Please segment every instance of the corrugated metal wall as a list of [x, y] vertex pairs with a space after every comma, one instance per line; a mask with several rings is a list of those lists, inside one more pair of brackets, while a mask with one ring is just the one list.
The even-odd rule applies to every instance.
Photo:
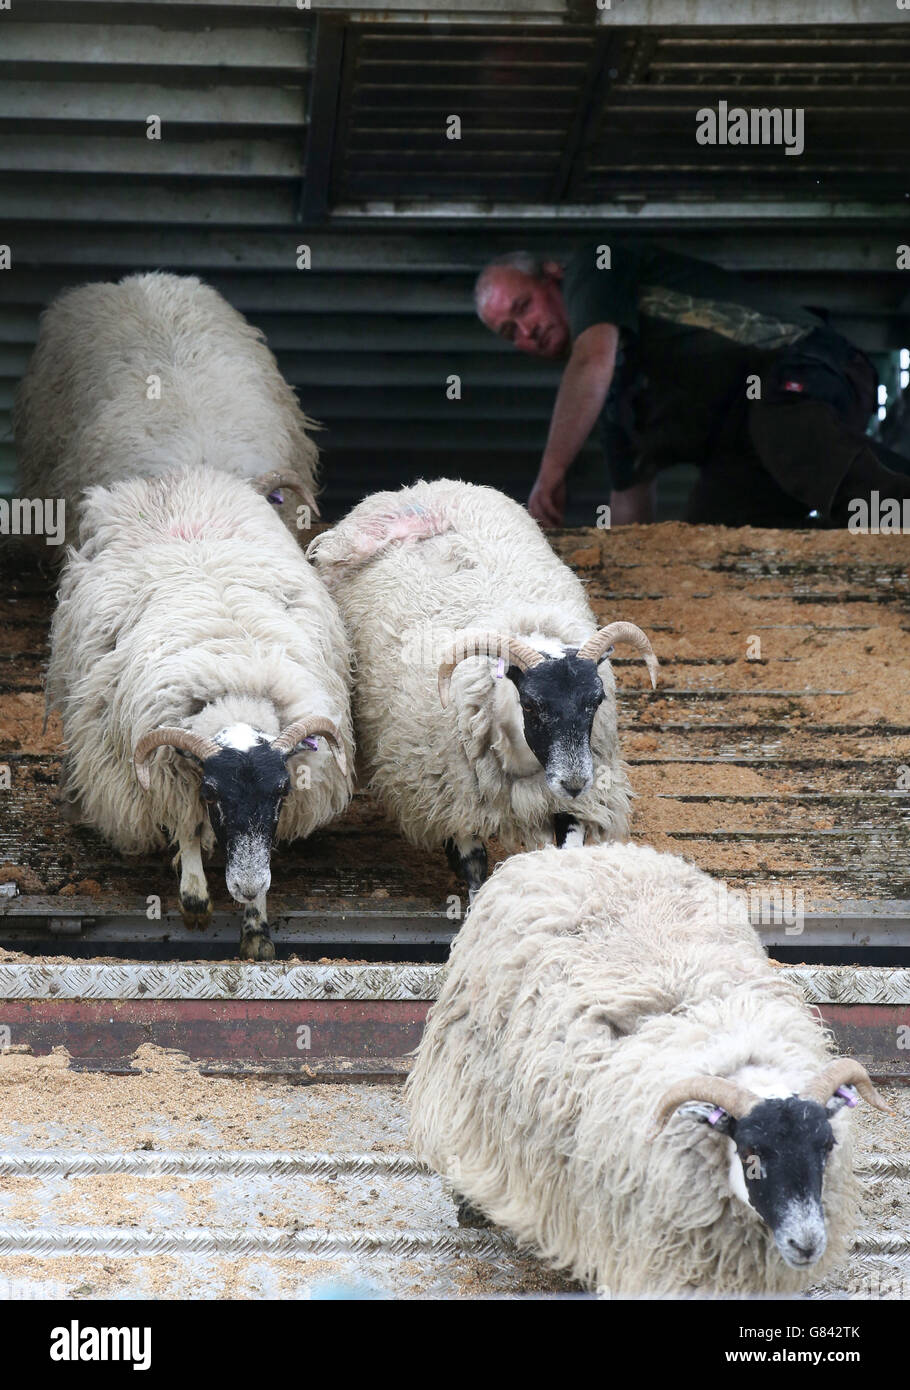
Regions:
[[[0, 276], [0, 458], [3, 487], [11, 486], [13, 455], [9, 412], [14, 388], [35, 337], [37, 312], [64, 286], [89, 279], [116, 277], [131, 270], [172, 266], [204, 273], [231, 263], [218, 246], [220, 233], [242, 241], [252, 233], [284, 227], [288, 270], [292, 269], [301, 183], [306, 157], [315, 22], [311, 15], [275, 5], [266, 11], [171, 5], [28, 4], [18, 3], [0, 18], [0, 149], [2, 240], [11, 246], [12, 269]], [[274, 261], [261, 273], [263, 296], [239, 291], [238, 304], [260, 315], [274, 290]], [[149, 139], [150, 117], [161, 118], [161, 139]]]
[[[797, 58], [802, 87], [846, 82], [845, 62], [858, 74], [865, 142], [880, 134], [881, 157], [858, 169], [856, 141], [844, 114], [825, 138], [843, 184], [817, 190], [827, 201], [802, 220], [746, 201], [734, 226], [729, 201], [748, 184], [736, 163], [693, 186], [685, 164], [692, 151], [677, 133], [692, 39], [649, 34], [457, 28], [433, 31], [398, 25], [333, 28], [332, 42], [322, 39], [323, 89], [313, 16], [289, 5], [73, 1], [65, 5], [21, 1], [0, 16], [0, 241], [12, 247], [12, 268], [0, 274], [0, 491], [14, 487], [11, 400], [35, 337], [38, 311], [65, 285], [156, 267], [202, 274], [264, 331], [309, 413], [323, 420], [328, 514], [335, 515], [370, 487], [443, 471], [495, 482], [523, 496], [539, 461], [559, 370], [517, 356], [476, 324], [469, 297], [472, 279], [487, 257], [518, 245], [560, 256], [594, 232], [640, 232], [743, 271], [808, 304], [829, 306], [838, 325], [879, 353], [907, 345], [907, 274], [895, 269], [895, 246], [909, 235], [892, 208], [907, 179], [892, 170], [894, 142], [910, 127], [907, 66], [877, 46], [864, 66], [857, 51], [805, 37]], [[593, 225], [569, 209], [561, 219], [515, 213], [490, 219], [464, 200], [601, 201], [622, 193]], [[774, 55], [740, 33], [733, 48], [715, 35], [717, 71], [699, 104], [755, 61], [766, 82]], [[595, 454], [589, 454], [574, 492], [580, 519], [590, 520], [590, 502], [604, 500]], [[350, 213], [339, 222], [314, 224], [314, 190]], [[443, 142], [438, 124], [452, 111], [462, 113], [466, 142]], [[462, 378], [462, 400], [446, 399], [446, 378]], [[148, 117], [162, 118], [162, 140], [146, 139]], [[311, 248], [312, 269], [296, 269], [301, 243]], [[668, 475], [667, 499], [677, 500], [683, 480]], [[668, 199], [661, 211], [643, 200], [648, 190]], [[374, 200], [397, 195], [408, 205], [380, 208]], [[451, 207], [445, 215], [428, 201], [444, 196]]]
[[[781, 31], [739, 30], [666, 31], [617, 27], [519, 36], [513, 31], [468, 28], [453, 34], [409, 26], [367, 26], [354, 29], [346, 43], [341, 149], [334, 181], [340, 199], [413, 197], [522, 199], [528, 202], [594, 204], [607, 199], [743, 195], [892, 199], [907, 177], [910, 100], [910, 27], [899, 23], [866, 30], [820, 26]], [[800, 108], [805, 114], [805, 151], [796, 158], [769, 144], [699, 146], [695, 139], [695, 112], [721, 98], [732, 106]], [[447, 113], [458, 113], [463, 126], [458, 140], [440, 140]]]

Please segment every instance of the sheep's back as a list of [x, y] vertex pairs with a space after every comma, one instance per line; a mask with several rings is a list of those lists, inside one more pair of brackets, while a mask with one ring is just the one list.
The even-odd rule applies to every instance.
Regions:
[[[238, 479], [191, 468], [159, 480], [132, 479], [89, 494], [90, 538], [79, 552], [70, 552], [61, 577], [60, 600], [52, 625], [47, 694], [63, 713], [70, 795], [80, 801], [85, 816], [127, 852], [160, 845], [161, 795], [167, 783], [152, 770], [152, 794], [141, 791], [131, 764], [132, 747], [141, 734], [160, 725], [181, 724], [206, 704], [231, 695], [272, 700], [284, 725], [306, 715], [325, 714], [337, 723], [350, 770], [353, 764], [353, 734], [349, 707], [350, 649], [338, 608], [268, 503]], [[343, 809], [351, 793], [351, 774], [343, 775], [323, 747], [308, 760], [314, 768], [314, 786], [287, 800], [278, 827], [282, 839], [306, 834]], [[168, 768], [184, 798], [196, 795], [178, 760]]]
[[[757, 1041], [762, 1060], [802, 1085], [828, 1058], [827, 1039], [795, 987], [774, 972], [738, 903], [718, 922], [714, 881], [681, 859], [638, 846], [605, 846], [516, 856], [499, 867], [479, 895], [458, 935], [408, 1086], [415, 1151], [482, 1210], [580, 1279], [630, 1292], [677, 1290], [710, 1276], [732, 1291], [765, 1287], [782, 1291], [804, 1287], [807, 1276], [789, 1271], [775, 1253], [770, 1235], [729, 1193], [727, 1144], [677, 1117], [657, 1143], [649, 1136], [659, 1101], [671, 1083], [695, 1072], [728, 1074], [753, 1062]], [[835, 1116], [842, 1143], [825, 1182], [831, 1247], [819, 1275], [838, 1261], [852, 1222], [853, 1189], [846, 1121]]]
[[[294, 469], [314, 489], [318, 450], [306, 431], [311, 427], [260, 334], [212, 288], [193, 278], [156, 273], [127, 277], [118, 283], [90, 284], [65, 293], [44, 312], [37, 346], [17, 396], [16, 434], [24, 488], [29, 494], [63, 496], [72, 509], [85, 486], [106, 485], [131, 474], [157, 475], [179, 465], [204, 464], [250, 478], [274, 468]], [[150, 378], [157, 378], [161, 397], [149, 399]]]
[[[452, 819], [457, 804], [475, 803], [476, 823], [462, 827], [463, 833], [491, 835], [513, 819], [509, 787], [491, 772], [486, 797], [478, 797], [473, 744], [484, 751], [490, 712], [483, 707], [492, 691], [492, 667], [486, 658], [466, 660], [455, 673], [456, 690], [472, 689], [464, 728], [459, 728], [458, 700], [442, 711], [437, 692], [437, 668], [451, 641], [463, 630], [487, 630], [527, 636], [538, 632], [568, 645], [584, 641], [596, 627], [580, 581], [555, 555], [537, 525], [519, 505], [492, 489], [446, 480], [371, 495], [310, 548], [317, 567], [337, 599], [354, 642], [357, 667], [355, 709], [364, 768], [374, 792], [397, 810], [406, 833], [419, 843], [433, 843], [439, 835], [453, 833]], [[607, 666], [603, 676], [609, 689], [612, 677]]]
[[429, 483], [420, 482], [396, 492], [377, 493], [366, 499], [313, 547], [317, 564], [357, 622], [369, 622], [370, 594], [376, 592], [406, 611], [409, 619], [462, 627], [476, 624], [478, 618], [521, 605], [549, 609], [566, 605], [587, 622], [593, 622], [581, 582], [553, 551], [539, 527], [522, 507], [494, 489], [445, 479]]

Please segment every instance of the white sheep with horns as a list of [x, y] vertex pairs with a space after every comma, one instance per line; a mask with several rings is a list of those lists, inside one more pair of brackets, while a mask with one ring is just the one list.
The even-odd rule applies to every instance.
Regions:
[[612, 1295], [788, 1293], [801, 1289], [841, 1262], [854, 1226], [856, 1198], [847, 1112], [859, 1092], [877, 1108], [887, 1109], [859, 1062], [830, 1056], [828, 1037], [797, 989], [769, 963], [743, 906], [717, 882], [676, 856], [626, 844], [524, 854], [505, 861], [481, 891], [457, 938], [407, 1086], [414, 1152], [447, 1179], [465, 1203], [583, 1283]]
[[198, 467], [91, 489], [85, 500], [88, 539], [65, 563], [52, 630], [47, 703], [61, 708], [66, 749], [60, 792], [73, 817], [94, 826], [123, 853], [145, 852], [177, 842], [181, 910], [189, 926], [205, 926], [212, 911], [201, 855], [217, 841], [225, 855], [227, 888], [244, 905], [241, 957], [272, 959], [266, 909], [272, 841], [302, 839], [345, 809], [351, 795], [353, 744], [349, 702], [350, 648], [338, 610], [292, 536], [267, 502], [242, 480]]
[[579, 578], [556, 556], [536, 523], [519, 504], [491, 488], [442, 479], [368, 497], [334, 528], [315, 539], [308, 551], [338, 602], [354, 643], [357, 671], [355, 710], [358, 744], [370, 787], [413, 844], [444, 848], [473, 896], [487, 872], [485, 840], [495, 835], [506, 849], [624, 838], [628, 831], [630, 787], [618, 746], [614, 677], [607, 657], [614, 643], [626, 642], [644, 655], [654, 685], [657, 663], [646, 635], [631, 623], [615, 622], [599, 629]]
[[[94, 282], [64, 292], [42, 314], [38, 340], [15, 400], [14, 429], [24, 495], [65, 501], [68, 539], [74, 542], [82, 519], [81, 496], [86, 488], [136, 476], [156, 476], [183, 465], [206, 465], [250, 481], [280, 507], [286, 491], [296, 493], [310, 510], [317, 511], [315, 497], [318, 449], [309, 435], [315, 424], [305, 416], [261, 334], [213, 288], [193, 277], [156, 272], [128, 276], [118, 282]], [[284, 508], [289, 525], [296, 526], [296, 506]]]

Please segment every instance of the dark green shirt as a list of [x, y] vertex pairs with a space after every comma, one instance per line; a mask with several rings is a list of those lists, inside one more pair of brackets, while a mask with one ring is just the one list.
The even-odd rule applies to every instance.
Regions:
[[[658, 248], [637, 246], [606, 236], [576, 252], [566, 266], [563, 290], [573, 340], [594, 324], [611, 323], [621, 329], [617, 367], [600, 422], [613, 487], [623, 489], [674, 463], [701, 463], [709, 450], [713, 431], [723, 411], [746, 389], [746, 375], [764, 370], [777, 352], [805, 336], [821, 322], [813, 313], [785, 301], [717, 266]], [[609, 268], [598, 268], [603, 246], [609, 246]]]

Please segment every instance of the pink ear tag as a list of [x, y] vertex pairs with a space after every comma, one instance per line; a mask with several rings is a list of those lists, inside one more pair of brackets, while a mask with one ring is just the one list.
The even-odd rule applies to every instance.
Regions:
[[284, 501], [284, 497], [283, 493], [280, 489], [276, 489], [267, 494], [267, 500], [274, 505], [282, 505]]
[[707, 1122], [713, 1126], [726, 1114], [725, 1110], [717, 1106], [707, 1118]]
[[838, 1088], [836, 1094], [844, 1099], [848, 1108], [855, 1108], [858, 1102], [856, 1094], [852, 1087], [844, 1085]]
[[503, 657], [499, 657], [496, 673], [496, 679], [503, 679], [505, 668], [505, 662]]
[[318, 750], [318, 742], [314, 736], [308, 736], [301, 741], [303, 745], [313, 750]]

